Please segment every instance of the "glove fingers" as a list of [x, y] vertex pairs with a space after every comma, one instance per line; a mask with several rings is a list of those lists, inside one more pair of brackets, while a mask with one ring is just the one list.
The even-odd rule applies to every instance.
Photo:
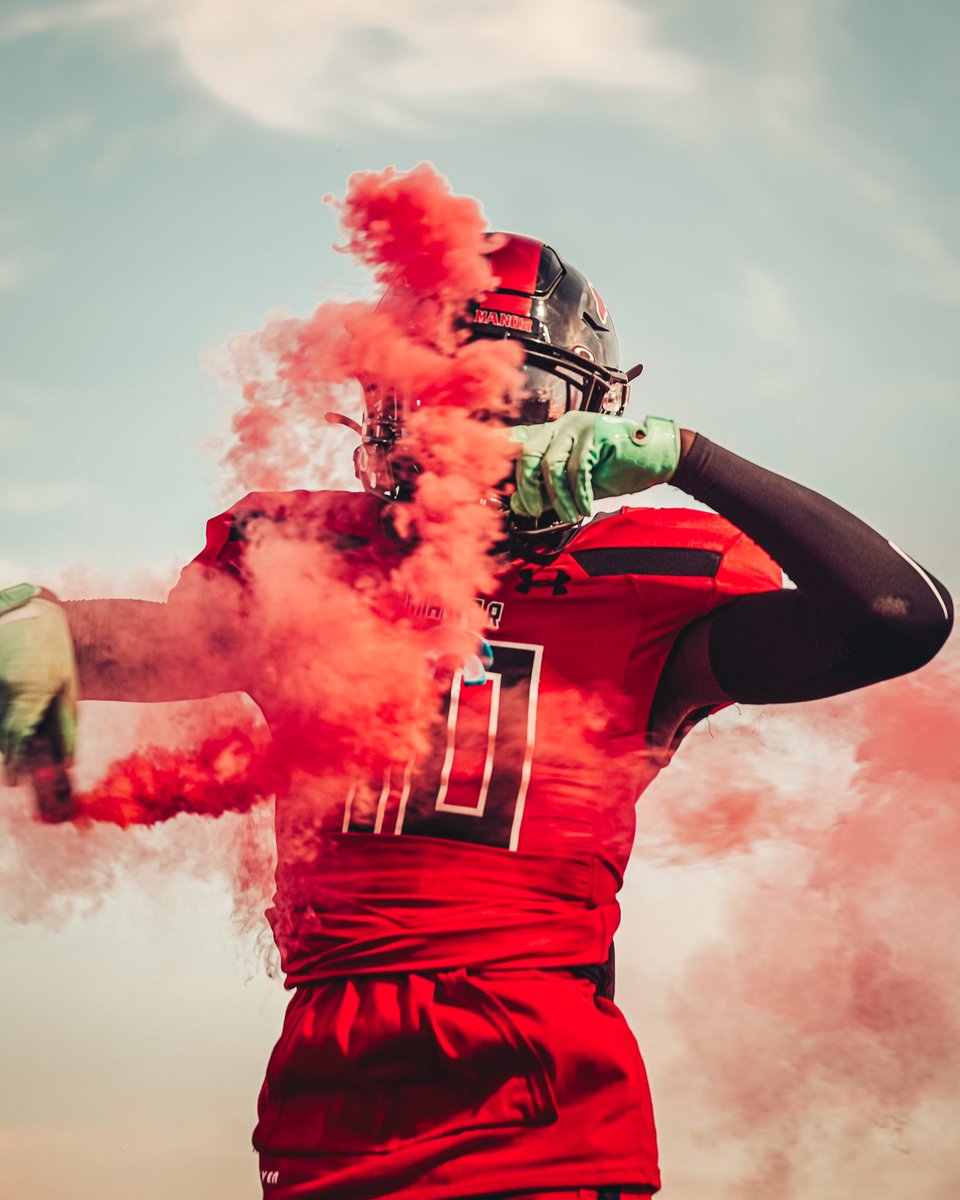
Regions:
[[595, 440], [591, 432], [585, 432], [576, 439], [567, 463], [567, 477], [568, 487], [573, 497], [579, 516], [588, 517], [592, 514], [592, 507], [594, 499], [593, 472], [599, 457]]
[[540, 472], [542, 456], [538, 454], [522, 454], [517, 458], [516, 475], [516, 491], [511, 500], [511, 508], [519, 515], [534, 518], [541, 516], [544, 508], [544, 499], [541, 485]]
[[578, 507], [568, 479], [568, 471], [571, 455], [576, 445], [576, 438], [568, 433], [560, 434], [559, 429], [557, 434], [552, 440], [543, 458], [541, 475], [550, 505], [563, 522], [576, 522], [582, 514]]
[[517, 466], [517, 491], [511, 503], [514, 513], [539, 518], [546, 506], [552, 507], [561, 521], [572, 522], [591, 513], [594, 496], [615, 496], [643, 490], [671, 477], [679, 459], [679, 437], [674, 422], [651, 416], [640, 424], [619, 418], [574, 410], [545, 425], [515, 427], [511, 436], [523, 446]]
[[77, 694], [78, 690], [76, 674], [72, 674], [68, 680], [55, 702], [56, 706], [55, 714], [58, 726], [63, 756], [68, 762], [72, 762], [76, 750], [77, 730]]
[[621, 495], [642, 491], [670, 479], [678, 463], [680, 451], [679, 435], [675, 422], [650, 415], [641, 424], [620, 418], [602, 416], [597, 419], [597, 440], [602, 448], [592, 475], [595, 493], [601, 497]]
[[0, 718], [0, 752], [4, 757], [8, 778], [15, 778], [30, 740], [40, 725], [51, 702], [50, 695], [43, 693], [21, 693], [9, 699]]

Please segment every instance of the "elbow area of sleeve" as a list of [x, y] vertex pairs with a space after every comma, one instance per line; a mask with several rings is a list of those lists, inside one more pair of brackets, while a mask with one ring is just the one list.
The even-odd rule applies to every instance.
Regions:
[[885, 664], [884, 678], [907, 673], [923, 666], [934, 658], [948, 640], [954, 624], [954, 608], [950, 593], [938, 583], [920, 605], [915, 598], [898, 604], [895, 597], [882, 597], [874, 603], [874, 614], [869, 622], [847, 634], [850, 643], [859, 653], [875, 660], [879, 666]]
[[936, 614], [929, 608], [873, 617], [840, 627], [804, 594], [792, 590], [742, 598], [718, 611], [712, 619], [709, 645], [711, 665], [719, 685], [733, 698], [744, 703], [788, 703], [835, 695], [913, 671], [927, 663], [945, 643], [952, 625], [952, 607], [947, 596], [945, 611], [936, 601]]

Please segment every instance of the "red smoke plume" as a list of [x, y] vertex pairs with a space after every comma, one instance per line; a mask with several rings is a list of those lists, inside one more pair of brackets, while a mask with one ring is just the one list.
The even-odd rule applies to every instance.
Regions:
[[[351, 178], [345, 198], [335, 204], [346, 239], [343, 250], [370, 270], [380, 290], [370, 302], [322, 303], [308, 319], [286, 319], [232, 344], [237, 374], [259, 368], [245, 381], [224, 462], [239, 492], [325, 486], [309, 467], [331, 432], [325, 418], [361, 379], [366, 387], [407, 398], [410, 410], [403, 446], [421, 467], [414, 499], [403, 507], [396, 526], [409, 548], [359, 582], [344, 575], [339, 553], [314, 540], [292, 537], [267, 525], [256, 529], [246, 558], [259, 653], [257, 670], [271, 674], [271, 722], [276, 750], [269, 762], [241, 729], [219, 732], [191, 754], [147, 750], [112, 766], [109, 775], [80, 805], [85, 816], [123, 824], [156, 822], [180, 812], [242, 811], [281, 782], [271, 763], [291, 759], [335, 775], [405, 760], [420, 744], [438, 684], [427, 664], [439, 658], [457, 663], [475, 649], [476, 639], [465, 622], [475, 613], [474, 597], [494, 587], [489, 547], [501, 533], [497, 511], [481, 503], [509, 471], [510, 450], [501, 428], [475, 419], [494, 410], [518, 383], [519, 347], [500, 341], [467, 342], [462, 319], [469, 302], [493, 284], [483, 215], [475, 200], [452, 195], [446, 181], [425, 163], [409, 172], [359, 173]], [[404, 614], [410, 596], [438, 605], [450, 618], [439, 630], [423, 631]]]
[[[92, 789], [78, 797], [79, 824], [153, 825], [186, 813], [210, 816], [248, 811], [257, 801], [285, 788], [291, 769], [342, 777], [406, 760], [420, 747], [446, 671], [476, 650], [480, 616], [473, 599], [494, 586], [489, 548], [502, 532], [496, 510], [482, 503], [510, 471], [510, 446], [497, 424], [482, 421], [518, 384], [519, 347], [495, 340], [467, 343], [462, 319], [469, 301], [493, 284], [483, 215], [476, 201], [452, 195], [447, 182], [426, 164], [409, 172], [360, 173], [351, 178], [344, 200], [335, 203], [345, 237], [344, 251], [371, 271], [378, 290], [369, 301], [321, 304], [310, 317], [269, 323], [260, 333], [231, 340], [232, 380], [241, 382], [241, 400], [222, 462], [236, 492], [329, 487], [318, 467], [332, 438], [343, 441], [324, 419], [332, 411], [356, 406], [356, 383], [408, 399], [404, 449], [421, 467], [415, 495], [395, 523], [406, 550], [374, 565], [363, 578], [344, 577], [341, 556], [328, 545], [267, 522], [253, 530], [245, 560], [249, 609], [247, 664], [260, 677], [269, 677], [271, 742], [250, 731], [248, 719], [199, 729], [193, 742], [166, 749], [150, 744], [113, 763]], [[423, 629], [407, 614], [411, 596], [441, 608], [449, 617], [439, 628]], [[218, 595], [207, 590], [200, 603], [216, 605]]]
[[[271, 890], [272, 855], [250, 831], [264, 829], [259, 815], [210, 837], [195, 822], [187, 835], [173, 817], [243, 813], [283, 787], [292, 765], [341, 775], [410, 756], [442, 682], [428, 664], [457, 664], [477, 647], [469, 625], [476, 595], [493, 587], [488, 546], [500, 534], [496, 514], [479, 503], [509, 471], [509, 448], [497, 427], [473, 419], [517, 386], [518, 347], [495, 341], [468, 344], [458, 321], [468, 301], [491, 284], [484, 218], [476, 201], [452, 195], [445, 180], [426, 164], [406, 174], [393, 170], [355, 175], [337, 209], [345, 239], [344, 251], [371, 270], [378, 290], [368, 302], [322, 303], [310, 317], [269, 323], [260, 333], [231, 340], [232, 378], [243, 390], [223, 462], [235, 493], [295, 487], [338, 487], [343, 467], [324, 477], [331, 446], [343, 447], [344, 433], [324, 422], [328, 411], [357, 408], [357, 380], [416, 399], [429, 424], [413, 411], [407, 428], [409, 453], [424, 467], [414, 501], [405, 507], [401, 533], [417, 543], [359, 584], [343, 578], [339, 557], [327, 548], [264, 532], [253, 540], [248, 558], [259, 670], [268, 667], [273, 681], [272, 740], [236, 705], [200, 705], [176, 727], [154, 709], [141, 718], [136, 751], [102, 768], [99, 780], [78, 796], [79, 819], [73, 828], [47, 828], [30, 821], [25, 808], [7, 808], [2, 870], [9, 913], [17, 919], [41, 919], [96, 905], [119, 871], [175, 859], [204, 874], [223, 869], [232, 855], [235, 892], [245, 925]], [[408, 596], [427, 599], [450, 616], [438, 631], [421, 630], [405, 611]], [[113, 731], [98, 734], [93, 712], [85, 711], [80, 744], [88, 766], [97, 745], [123, 743]], [[114, 829], [170, 823], [163, 840]]]
[[[682, 1049], [670, 1065], [671, 1101], [682, 1114], [684, 1141], [699, 1136], [725, 1168], [711, 1186], [716, 1196], [782, 1200], [819, 1193], [826, 1178], [840, 1195], [878, 1194], [893, 1130], [904, 1148], [916, 1143], [937, 1112], [955, 1111], [960, 1073], [960, 962], [953, 950], [960, 921], [960, 813], [956, 748], [960, 741], [960, 661], [948, 652], [921, 673], [778, 717], [768, 713], [748, 731], [699, 736], [641, 804], [638, 852], [681, 864], [738, 855], [722, 902], [721, 937], [694, 951], [667, 1000], [670, 1026]], [[917, 1196], [945, 1196], [943, 1180], [926, 1191], [930, 1167], [916, 1163]]]
[[146, 748], [111, 766], [93, 791], [78, 798], [78, 818], [112, 823], [124, 828], [134, 825], [154, 825], [184, 813], [215, 817], [229, 812], [246, 813], [257, 799], [271, 792], [267, 757], [246, 730], [234, 729], [222, 734], [205, 737], [194, 752], [154, 747]]

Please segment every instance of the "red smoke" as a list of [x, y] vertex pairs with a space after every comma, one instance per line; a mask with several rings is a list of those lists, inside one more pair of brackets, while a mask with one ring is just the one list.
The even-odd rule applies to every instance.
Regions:
[[112, 765], [93, 791], [77, 798], [78, 818], [112, 823], [124, 828], [134, 825], [154, 825], [184, 813], [217, 817], [228, 812], [247, 813], [255, 801], [271, 791], [266, 756], [247, 731], [236, 729], [225, 733], [206, 737], [195, 751], [187, 752], [159, 747], [147, 747]]
[[[258, 635], [270, 662], [274, 707], [270, 719], [280, 759], [335, 777], [405, 761], [420, 745], [442, 686], [427, 664], [438, 659], [456, 664], [476, 648], [467, 620], [480, 624], [473, 598], [494, 588], [489, 548], [500, 533], [500, 516], [482, 502], [510, 470], [510, 448], [500, 428], [475, 418], [496, 408], [518, 382], [519, 348], [501, 341], [468, 343], [460, 322], [469, 301], [492, 284], [483, 216], [475, 201], [455, 196], [434, 169], [423, 165], [410, 173], [356, 174], [337, 210], [348, 241], [343, 249], [370, 269], [388, 297], [347, 304], [325, 302], [306, 320], [286, 320], [242, 344], [245, 361], [272, 365], [259, 379], [247, 380], [225, 462], [241, 483], [240, 489], [324, 485], [304, 470], [313, 450], [288, 453], [291, 428], [310, 446], [329, 437], [326, 414], [343, 408], [357, 379], [380, 396], [389, 392], [408, 399], [403, 450], [421, 466], [414, 499], [397, 510], [396, 529], [407, 550], [373, 567], [361, 581], [345, 576], [339, 553], [318, 540], [286, 538], [266, 529], [246, 557], [261, 624]], [[449, 618], [438, 628], [423, 631], [406, 614], [410, 596], [440, 607]]]
[[[924, 1135], [932, 1114], [956, 1106], [960, 1064], [960, 963], [954, 951], [960, 920], [960, 813], [956, 748], [960, 743], [960, 676], [956, 655], [946, 655], [918, 674], [778, 717], [769, 713], [748, 732], [696, 737], [688, 760], [641, 801], [639, 855], [653, 842], [658, 857], [681, 863], [738, 854], [723, 903], [722, 938], [693, 952], [666, 1002], [673, 1036], [680, 1036], [681, 1050], [669, 1067], [669, 1099], [682, 1113], [684, 1142], [694, 1133], [724, 1162], [729, 1191], [714, 1182], [713, 1195], [761, 1200], [816, 1194], [816, 1179], [830, 1178], [839, 1195], [878, 1195], [892, 1129], [906, 1146]], [[946, 1196], [941, 1183], [916, 1195]], [[916, 1164], [918, 1181], [929, 1177], [924, 1164]]]
[[[213, 779], [204, 780], [196, 748], [241, 731], [246, 745], [265, 746], [265, 726], [240, 697], [224, 697], [199, 704], [152, 705], [96, 704], [82, 707], [82, 758], [74, 773], [81, 819], [66, 825], [47, 825], [35, 820], [28, 791], [7, 794], [0, 819], [0, 889], [5, 913], [11, 921], [59, 925], [74, 914], [94, 911], [114, 892], [116, 883], [133, 875], [144, 893], [162, 895], [182, 874], [225, 882], [232, 892], [236, 925], [245, 932], [256, 932], [262, 924], [264, 898], [270, 892], [274, 855], [270, 834], [272, 804], [263, 802], [244, 815], [229, 812], [215, 820], [198, 821], [194, 816], [175, 814], [176, 802], [163, 769], [193, 775], [194, 797], [214, 791]], [[129, 785], [147, 759], [153, 759], [158, 784], [133, 798]], [[149, 827], [136, 822], [162, 821]]]
[[[394, 170], [352, 176], [345, 199], [336, 205], [347, 240], [344, 250], [369, 269], [388, 297], [347, 304], [324, 302], [307, 320], [286, 320], [235, 346], [246, 366], [255, 363], [267, 369], [246, 380], [225, 463], [238, 480], [238, 490], [325, 486], [308, 468], [315, 449], [330, 437], [325, 415], [355, 404], [350, 392], [358, 379], [377, 393], [406, 397], [410, 408], [402, 447], [421, 467], [414, 499], [399, 510], [396, 530], [409, 546], [358, 587], [344, 577], [338, 554], [324, 545], [264, 535], [250, 553], [248, 563], [286, 731], [271, 717], [275, 737], [301, 748], [322, 747], [315, 767], [334, 774], [406, 760], [419, 743], [439, 685], [425, 665], [429, 657], [463, 661], [476, 642], [460, 615], [476, 621], [474, 597], [494, 587], [489, 549], [500, 533], [499, 515], [481, 503], [510, 470], [510, 448], [500, 428], [475, 418], [496, 408], [518, 382], [519, 347], [498, 340], [468, 343], [460, 322], [469, 301], [492, 284], [484, 219], [476, 201], [452, 195], [445, 180], [424, 164], [405, 175]], [[437, 605], [449, 615], [439, 630], [421, 631], [404, 614], [409, 596]]]
[[237, 491], [324, 486], [310, 470], [313, 455], [326, 438], [325, 415], [351, 402], [358, 380], [414, 399], [423, 408], [447, 410], [448, 434], [431, 434], [441, 475], [458, 474], [465, 460], [471, 463], [470, 475], [481, 495], [508, 471], [509, 451], [505, 442], [476, 425], [464, 426], [453, 416], [492, 410], [518, 385], [519, 347], [497, 340], [469, 343], [458, 321], [470, 300], [492, 285], [485, 220], [477, 201], [451, 194], [448, 183], [428, 164], [407, 172], [358, 173], [350, 178], [345, 199], [334, 203], [347, 240], [343, 250], [371, 271], [381, 290], [370, 302], [323, 302], [308, 319], [286, 319], [268, 325], [257, 335], [237, 339], [230, 346], [238, 365], [232, 377], [242, 381], [243, 402], [233, 421], [234, 441], [225, 455], [225, 464], [237, 479]]
[[[230, 342], [231, 378], [241, 383], [241, 397], [223, 462], [235, 493], [330, 486], [321, 471], [329, 443], [344, 439], [324, 421], [329, 411], [357, 410], [357, 383], [407, 398], [410, 408], [403, 448], [421, 467], [415, 496], [395, 522], [406, 549], [375, 564], [363, 579], [345, 578], [339, 552], [292, 529], [265, 524], [254, 529], [245, 559], [250, 633], [241, 652], [250, 674], [269, 679], [271, 744], [250, 731], [246, 717], [239, 724], [218, 722], [171, 749], [152, 743], [111, 764], [103, 777], [77, 800], [81, 824], [153, 825], [186, 813], [210, 816], [248, 811], [259, 800], [283, 789], [292, 769], [342, 777], [406, 760], [419, 746], [445, 681], [436, 664], [448, 670], [475, 651], [480, 617], [473, 598], [494, 588], [489, 547], [501, 535], [498, 512], [482, 503], [510, 470], [510, 447], [498, 424], [475, 419], [494, 411], [518, 383], [519, 347], [495, 340], [468, 343], [461, 319], [469, 301], [492, 284], [483, 214], [475, 200], [455, 196], [435, 169], [424, 164], [410, 172], [361, 173], [351, 178], [345, 198], [335, 205], [345, 237], [344, 252], [369, 269], [379, 289], [369, 301], [323, 303], [307, 319], [285, 319]], [[424, 629], [406, 614], [410, 596], [442, 608], [448, 617], [438, 628]], [[209, 609], [225, 597], [222, 586], [199, 600]]]

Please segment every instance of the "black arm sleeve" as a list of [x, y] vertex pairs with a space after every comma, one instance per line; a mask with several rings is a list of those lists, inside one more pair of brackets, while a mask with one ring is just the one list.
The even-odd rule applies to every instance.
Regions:
[[770, 554], [795, 583], [797, 588], [742, 597], [711, 614], [708, 642], [710, 665], [718, 683], [729, 697], [748, 703], [787, 702], [832, 695], [914, 670], [928, 661], [943, 645], [952, 627], [953, 611], [949, 593], [940, 583], [869, 526], [821, 495], [749, 462], [697, 435], [670, 482], [726, 517]]

